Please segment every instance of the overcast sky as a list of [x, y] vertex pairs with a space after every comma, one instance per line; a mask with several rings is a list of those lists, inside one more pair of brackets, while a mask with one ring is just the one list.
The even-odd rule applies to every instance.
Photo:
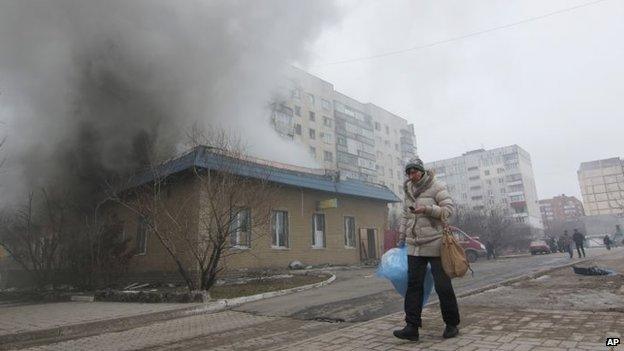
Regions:
[[592, 1], [537, 0], [423, 1], [396, 0], [374, 1], [349, 0], [341, 2], [346, 17], [337, 26], [329, 27], [312, 47], [313, 63], [306, 69], [335, 84], [337, 90], [365, 102], [372, 102], [414, 123], [420, 157], [426, 162], [458, 156], [468, 150], [517, 144], [531, 153], [539, 197], [544, 198], [563, 193], [581, 198], [576, 173], [581, 162], [624, 155], [624, 0], [607, 0], [555, 15], [464, 39], [388, 57], [333, 65], [323, 64], [424, 45], [516, 22], [587, 3]]

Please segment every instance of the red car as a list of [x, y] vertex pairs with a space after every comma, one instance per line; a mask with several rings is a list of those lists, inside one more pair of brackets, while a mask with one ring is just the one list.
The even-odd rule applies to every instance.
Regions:
[[455, 238], [458, 242], [464, 249], [467, 258], [470, 263], [475, 262], [481, 257], [485, 257], [487, 254], [485, 245], [478, 240], [478, 237], [472, 237], [468, 235], [460, 229], [456, 227], [451, 226], [452, 231]]
[[532, 241], [530, 244], [529, 250], [531, 254], [531, 255], [542, 254], [550, 254], [551, 252], [549, 245], [544, 241], [543, 240], [540, 240], [536, 241]]
[[[487, 255], [485, 246], [480, 242], [478, 237], [471, 237], [458, 228], [451, 226], [455, 238], [464, 249], [467, 259], [471, 262], [477, 261], [479, 257], [484, 257]], [[386, 251], [394, 247], [398, 239], [398, 231], [392, 230], [386, 230], [384, 237], [384, 246]]]

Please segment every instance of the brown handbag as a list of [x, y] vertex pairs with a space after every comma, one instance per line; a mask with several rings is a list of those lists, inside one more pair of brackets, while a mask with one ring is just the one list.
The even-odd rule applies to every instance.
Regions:
[[443, 220], [443, 231], [441, 249], [441, 261], [444, 272], [451, 278], [463, 277], [468, 270], [472, 270], [465, 254], [464, 250], [454, 237], [451, 229], [446, 220]]

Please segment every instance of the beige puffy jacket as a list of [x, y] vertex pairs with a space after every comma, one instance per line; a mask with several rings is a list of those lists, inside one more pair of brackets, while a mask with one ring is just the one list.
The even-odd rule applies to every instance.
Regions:
[[[454, 212], [454, 206], [453, 201], [444, 183], [437, 180], [432, 172], [428, 171], [426, 176], [416, 184], [408, 180], [404, 185], [405, 196], [403, 212], [400, 222], [400, 242], [405, 242], [408, 250], [408, 255], [417, 256], [439, 257], [441, 248], [441, 238], [443, 233], [442, 220], [443, 216], [448, 219]], [[417, 209], [420, 205], [425, 207], [425, 214], [412, 214], [409, 208], [411, 206]], [[414, 196], [419, 189], [422, 191], [417, 197]]]

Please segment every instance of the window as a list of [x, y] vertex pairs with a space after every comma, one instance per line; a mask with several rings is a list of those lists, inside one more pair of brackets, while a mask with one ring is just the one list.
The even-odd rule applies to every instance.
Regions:
[[515, 202], [524, 201], [524, 195], [514, 195], [516, 196], [511, 196], [510, 199], [511, 202]]
[[315, 113], [311, 111], [309, 111], [309, 120], [311, 121], [315, 121]]
[[312, 246], [315, 248], [325, 248], [325, 219], [324, 214], [314, 214], [312, 220]]
[[323, 122], [324, 126], [331, 127], [332, 127], [333, 123], [332, 124], [332, 119], [328, 117], [324, 116], [323, 118]]
[[329, 162], [333, 162], [333, 153], [328, 151], [324, 151], [324, 161]]
[[302, 128], [300, 124], [295, 124], [295, 132], [297, 135], [301, 135], [302, 131]]
[[375, 130], [380, 131], [381, 129], [380, 123], [379, 122], [375, 122]]
[[506, 193], [506, 189], [504, 188], [500, 188], [500, 193], [504, 193], [502, 194]]
[[353, 217], [344, 217], [345, 239], [345, 246], [347, 247], [354, 248], [356, 243], [355, 238], [355, 218]]
[[316, 133], [314, 129], [309, 129], [309, 137], [311, 140], [315, 140], [316, 138]]
[[470, 198], [472, 199], [471, 200], [475, 201], [482, 200], [483, 198], [483, 196], [474, 196]]
[[320, 100], [322, 101], [322, 109], [327, 111], [331, 110], [331, 102], [325, 99]]
[[136, 244], [136, 255], [145, 255], [147, 247], [147, 235], [149, 226], [148, 219], [142, 216], [140, 216], [137, 221]]
[[288, 212], [284, 211], [272, 211], [271, 225], [272, 237], [272, 246], [282, 248], [287, 248], [289, 244], [288, 240], [288, 236], [289, 232], [288, 229], [289, 225], [288, 218]]
[[518, 185], [513, 185], [509, 186], [509, 190], [512, 192], [522, 191], [524, 190], [524, 186], [521, 184], [516, 184]]
[[295, 106], [295, 115], [297, 116], [301, 116], [301, 107], [296, 105]]
[[490, 175], [490, 171], [489, 170], [485, 170], [484, 173], [486, 175]]
[[294, 89], [292, 92], [292, 96], [293, 98], [299, 100], [301, 96], [300, 91], [299, 89]]
[[321, 133], [321, 138], [325, 143], [329, 144], [333, 143], [333, 134], [328, 132], [323, 132], [325, 133]]
[[497, 168], [497, 173], [500, 174], [505, 172], [505, 169], [503, 168]]
[[486, 182], [488, 185], [492, 185], [492, 181], [489, 179], [487, 180], [486, 181]]
[[473, 176], [468, 178], [470, 179], [468, 180], [478, 180], [481, 178], [478, 176]]
[[310, 152], [315, 159], [316, 157], [316, 148], [311, 146], [310, 149], [309, 147]]
[[251, 214], [250, 209], [247, 208], [237, 209], [237, 212], [232, 214], [232, 217], [230, 223], [230, 242], [231, 246], [236, 247], [250, 247], [251, 235]]
[[470, 190], [476, 191], [474, 190], [481, 190], [481, 186], [472, 186], [471, 185]]
[[394, 147], [395, 145], [395, 151], [399, 151], [399, 145], [395, 143]]
[[390, 135], [388, 134], [391, 134], [389, 132], [389, 128], [386, 124], [385, 127], [386, 134]]
[[499, 184], [503, 184], [504, 182], [504, 178], [499, 178], [498, 181]]
[[310, 106], [314, 106], [315, 104], [315, 98], [313, 94], [309, 94], [308, 92], [307, 96], [308, 102]]

